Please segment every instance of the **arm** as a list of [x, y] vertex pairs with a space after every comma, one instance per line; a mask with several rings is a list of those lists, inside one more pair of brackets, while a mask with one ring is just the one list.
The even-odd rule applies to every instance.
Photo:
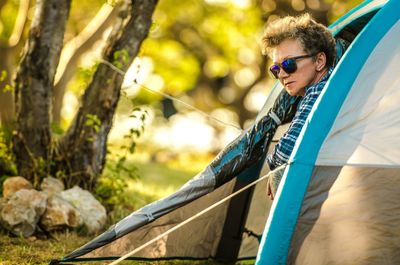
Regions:
[[227, 146], [211, 163], [208, 167], [214, 172], [216, 181], [216, 188], [227, 182], [237, 175], [243, 170], [263, 158], [267, 151], [270, 142], [279, 124], [275, 120], [279, 119], [281, 124], [290, 121], [296, 112], [298, 103], [301, 98], [295, 97], [291, 97], [286, 91], [282, 91], [276, 100], [273, 107], [266, 115]]

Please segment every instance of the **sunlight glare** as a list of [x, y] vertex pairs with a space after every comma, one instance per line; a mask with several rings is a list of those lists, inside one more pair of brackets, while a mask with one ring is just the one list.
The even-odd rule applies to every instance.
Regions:
[[170, 124], [156, 130], [156, 134], [154, 136], [154, 141], [161, 146], [174, 149], [187, 151], [190, 149], [201, 152], [210, 151], [214, 145], [215, 137], [215, 132], [214, 128], [207, 124], [205, 119], [202, 115], [192, 112], [187, 114], [178, 114], [171, 117]]
[[249, 0], [205, 0], [206, 3], [211, 4], [218, 5], [222, 5], [230, 3], [237, 7], [237, 8], [241, 8], [243, 9], [247, 8], [251, 6], [251, 1]]
[[153, 90], [158, 91], [162, 91], [164, 87], [164, 80], [160, 75], [156, 74], [152, 74], [150, 75], [149, 75], [145, 82], [145, 86]]
[[153, 62], [152, 58], [148, 57], [136, 57], [131, 65], [128, 69], [124, 77], [122, 87], [127, 87], [132, 85], [135, 81], [135, 79], [138, 84], [143, 84], [151, 73], [153, 72], [154, 68]]
[[222, 150], [224, 148], [235, 139], [239, 136], [240, 132], [239, 133], [237, 129], [230, 127], [225, 127], [221, 133], [220, 134], [218, 145], [219, 149], [221, 149]]
[[256, 78], [256, 74], [254, 70], [253, 69], [249, 67], [246, 67], [240, 70], [235, 73], [234, 78], [236, 84], [241, 87], [245, 87], [248, 86], [252, 84]]
[[253, 112], [257, 112], [260, 111], [263, 106], [265, 102], [269, 92], [267, 88], [271, 86], [267, 86], [265, 82], [261, 82], [254, 86], [252, 90], [249, 92], [244, 101], [244, 105], [246, 109]]
[[242, 64], [249, 65], [255, 63], [256, 59], [256, 56], [253, 50], [249, 48], [241, 48], [238, 53], [238, 59]]
[[243, 9], [248, 8], [251, 6], [251, 1], [249, 0], [231, 0], [231, 1], [236, 7], [241, 8]]
[[61, 115], [63, 118], [64, 119], [69, 121], [73, 119], [77, 111], [79, 104], [79, 103], [78, 99], [74, 93], [70, 91], [66, 91], [64, 96], [63, 98], [63, 102], [61, 111]]

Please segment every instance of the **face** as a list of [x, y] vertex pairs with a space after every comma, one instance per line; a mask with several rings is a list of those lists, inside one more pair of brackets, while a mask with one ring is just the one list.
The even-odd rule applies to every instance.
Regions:
[[[325, 66], [325, 62], [319, 57], [325, 57], [324, 53], [320, 53], [315, 56], [315, 60], [311, 57], [296, 59], [297, 69], [294, 73], [287, 73], [281, 68], [278, 75], [279, 80], [283, 85], [288, 93], [292, 96], [304, 96], [305, 92], [305, 87], [317, 83], [321, 79], [323, 75], [322, 71]], [[282, 63], [286, 59], [299, 56], [308, 55], [303, 49], [301, 43], [297, 40], [286, 40], [273, 49], [272, 55], [273, 63], [278, 64]]]

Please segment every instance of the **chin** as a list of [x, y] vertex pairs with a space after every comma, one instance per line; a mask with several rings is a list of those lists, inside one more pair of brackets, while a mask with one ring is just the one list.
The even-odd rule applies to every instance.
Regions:
[[303, 96], [304, 94], [304, 89], [298, 88], [294, 88], [292, 86], [289, 90], [289, 88], [285, 88], [285, 89], [290, 96]]
[[294, 92], [296, 91], [290, 90], [286, 88], [287, 93], [291, 96], [295, 96], [298, 94]]

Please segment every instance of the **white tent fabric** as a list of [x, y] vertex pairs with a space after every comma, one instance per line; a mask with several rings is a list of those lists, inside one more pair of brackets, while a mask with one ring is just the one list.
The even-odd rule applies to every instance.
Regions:
[[399, 43], [392, 40], [400, 40], [400, 20], [391, 29], [380, 42], [371, 54], [365, 64], [347, 97], [331, 130], [321, 148], [320, 154], [316, 163], [318, 165], [360, 165], [393, 167], [400, 165], [400, 126], [393, 125], [400, 125], [400, 109], [398, 105], [400, 101], [400, 48]]

